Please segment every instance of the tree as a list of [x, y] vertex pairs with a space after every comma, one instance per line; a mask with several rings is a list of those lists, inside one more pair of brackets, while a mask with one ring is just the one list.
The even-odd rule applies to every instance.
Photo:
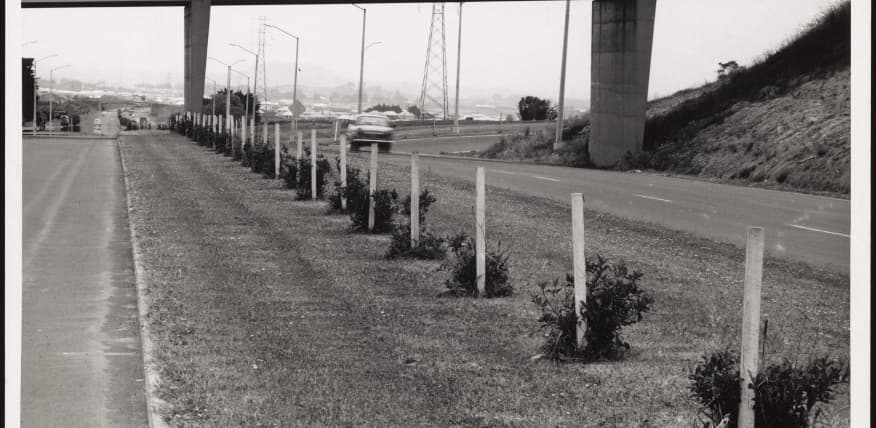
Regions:
[[[254, 97], [251, 93], [248, 99], [248, 110], [245, 110], [247, 96], [241, 91], [231, 91], [231, 113], [233, 117], [239, 117], [244, 115], [245, 111], [252, 114], [254, 105], [256, 110], [256, 120], [260, 121], [260, 115], [258, 111], [259, 106], [258, 97]], [[215, 111], [217, 115], [224, 116], [226, 112], [227, 89], [221, 89], [214, 95], [215, 103]], [[210, 115], [213, 111], [210, 98], [205, 98], [202, 105], [202, 112]]]
[[719, 62], [718, 64], [720, 68], [717, 71], [719, 80], [727, 77], [741, 70], [742, 68], [736, 61], [732, 60], [727, 62]]
[[542, 99], [532, 96], [527, 96], [520, 99], [518, 103], [518, 113], [521, 120], [544, 120], [549, 118], [551, 109], [550, 101], [546, 99]]
[[396, 113], [401, 113], [402, 109], [399, 105], [395, 105], [377, 104], [365, 110], [366, 112], [377, 111], [379, 112], [392, 111]]
[[294, 114], [298, 116], [301, 116], [306, 111], [306, 107], [304, 105], [300, 100], [296, 99], [295, 99], [294, 103], [290, 111]]
[[413, 115], [418, 118], [421, 116], [421, 112], [419, 108], [414, 105], [412, 105], [407, 108], [407, 111]]
[[508, 122], [514, 121], [514, 116], [512, 114], [508, 114], [505, 119]]
[[35, 84], [35, 80], [34, 58], [22, 58], [22, 107], [23, 121], [27, 122], [33, 120], [34, 96], [34, 91], [39, 87]]

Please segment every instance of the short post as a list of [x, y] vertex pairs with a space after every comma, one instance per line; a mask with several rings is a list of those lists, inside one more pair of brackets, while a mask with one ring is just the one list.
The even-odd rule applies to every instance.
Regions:
[[433, 136], [437, 136], [437, 118], [433, 117]]
[[754, 391], [748, 387], [750, 380], [750, 376], [755, 376], [758, 370], [759, 328], [764, 244], [764, 230], [760, 227], [748, 227], [745, 266], [742, 335], [741, 344], [740, 379], [740, 402], [738, 428], [753, 428], [755, 419], [754, 410]]
[[340, 159], [340, 177], [342, 193], [341, 196], [341, 210], [346, 212], [347, 206], [347, 202], [345, 194], [347, 183], [346, 148], [346, 136], [342, 134], [340, 137], [339, 147]]
[[255, 135], [256, 127], [255, 120], [253, 117], [250, 121], [249, 130], [250, 128], [250, 137], [249, 141], [253, 146], [255, 144], [256, 134]]
[[476, 174], [476, 268], [477, 288], [478, 296], [485, 297], [486, 280], [485, 273], [486, 258], [485, 253], [486, 246], [485, 237], [485, 171], [483, 167], [477, 167]]
[[280, 148], [281, 144], [280, 139], [280, 127], [279, 123], [275, 123], [275, 138], [274, 149], [275, 171], [274, 169], [275, 175], [275, 179], [279, 179], [280, 169]]
[[334, 136], [333, 140], [334, 142], [338, 142], [338, 130], [339, 124], [337, 118], [334, 122]]
[[419, 176], [418, 159], [419, 157], [417, 152], [413, 152], [411, 155], [411, 201], [410, 205], [411, 245], [412, 248], [417, 248], [419, 241], [419, 197], [420, 193], [419, 186]]
[[377, 169], [378, 143], [372, 143], [371, 146], [370, 171], [369, 186], [369, 200], [368, 223], [368, 231], [372, 232], [375, 224], [375, 199], [377, 175]]
[[297, 140], [296, 163], [296, 175], [295, 179], [296, 187], [299, 182], [299, 178], [302, 174], [301, 169], [301, 160], [303, 153], [303, 131], [298, 130], [297, 133]]
[[311, 182], [312, 200], [317, 200], [317, 148], [316, 129], [312, 127], [311, 134]]
[[576, 327], [576, 342], [579, 349], [583, 348], [585, 344], [586, 320], [581, 316], [582, 305], [586, 304], [586, 267], [584, 247], [584, 220], [583, 207], [584, 201], [582, 193], [572, 193], [571, 198], [572, 231], [573, 247], [573, 264], [575, 307], [575, 313], [578, 320]]
[[[247, 127], [245, 119], [244, 119], [242, 120], [241, 121], [241, 140], [240, 147], [242, 153], [243, 148], [246, 143], [247, 131]], [[233, 145], [232, 147], [232, 157], [233, 155]]]
[[269, 123], [265, 122], [263, 124], [263, 144], [266, 148], [267, 147], [268, 141], [268, 124]]

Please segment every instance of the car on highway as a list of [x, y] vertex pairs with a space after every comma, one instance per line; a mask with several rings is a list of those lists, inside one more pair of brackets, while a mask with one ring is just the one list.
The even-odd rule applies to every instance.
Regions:
[[387, 152], [391, 149], [393, 142], [393, 133], [394, 129], [389, 120], [385, 115], [373, 113], [366, 113], [357, 116], [355, 122], [348, 126], [346, 134], [349, 141], [351, 151], [358, 151], [363, 146], [369, 146], [373, 143], [377, 143], [379, 152]]
[[93, 130], [94, 128], [94, 132], [100, 132], [101, 130], [101, 122], [100, 118], [95, 118], [93, 124], [94, 122]]

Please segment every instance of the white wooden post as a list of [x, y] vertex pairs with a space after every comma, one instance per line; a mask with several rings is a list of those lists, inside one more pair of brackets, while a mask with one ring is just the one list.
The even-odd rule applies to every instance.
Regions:
[[274, 150], [275, 154], [274, 158], [275, 162], [275, 179], [279, 179], [280, 169], [280, 148], [281, 144], [280, 139], [280, 127], [279, 123], [275, 123], [275, 137]]
[[478, 296], [484, 297], [486, 284], [485, 270], [486, 260], [485, 251], [486, 247], [485, 236], [485, 171], [483, 167], [477, 167], [476, 174], [476, 272]]
[[339, 121], [336, 119], [334, 122], [334, 138], [333, 140], [334, 142], [338, 142], [338, 135]]
[[586, 321], [581, 315], [582, 306], [586, 303], [587, 288], [586, 287], [586, 267], [584, 245], [584, 220], [583, 209], [584, 200], [582, 193], [572, 193], [571, 198], [572, 231], [573, 247], [573, 258], [574, 296], [575, 313], [578, 320], [576, 327], [576, 338], [579, 349], [585, 346]]
[[369, 187], [369, 200], [368, 223], [368, 231], [372, 232], [375, 225], [375, 199], [377, 175], [377, 169], [378, 143], [372, 143], [371, 146], [370, 172]]
[[411, 188], [410, 219], [411, 231], [410, 236], [412, 248], [417, 248], [419, 241], [419, 197], [420, 193], [419, 186], [419, 179], [418, 156], [418, 152], [413, 152], [411, 155]]
[[[340, 170], [341, 190], [346, 191], [347, 182], [346, 149], [347, 151], [346, 139], [345, 135], [341, 134], [340, 137], [339, 147], [340, 159]], [[341, 210], [346, 211], [347, 207], [347, 203], [346, 196], [342, 193], [341, 200]]]
[[256, 129], [255, 120], [253, 117], [251, 120], [250, 118], [250, 137], [249, 142], [250, 140], [251, 144], [255, 144], [255, 137], [256, 139], [255, 133]]
[[742, 334], [740, 359], [740, 402], [738, 428], [753, 428], [755, 419], [754, 410], [754, 391], [748, 387], [749, 383], [758, 371], [759, 327], [764, 243], [764, 230], [760, 227], [748, 227], [745, 266]]
[[[245, 143], [246, 145], [247, 128], [245, 119], [241, 119], [241, 141], [240, 146], [241, 154]], [[233, 149], [232, 152], [233, 154]]]
[[312, 200], [317, 200], [317, 147], [316, 130], [314, 127], [311, 131], [311, 182]]
[[266, 148], [267, 147], [268, 141], [268, 123], [266, 122], [264, 122], [263, 131], [263, 144]]

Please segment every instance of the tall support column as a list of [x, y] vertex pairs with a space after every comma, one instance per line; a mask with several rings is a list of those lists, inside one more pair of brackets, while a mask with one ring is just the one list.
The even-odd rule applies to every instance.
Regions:
[[649, 79], [656, 0], [593, 0], [592, 8], [591, 108], [590, 113], [591, 126], [589, 149], [591, 161], [598, 166], [611, 166], [622, 161], [626, 152], [635, 155], [642, 151], [645, 116]]
[[184, 68], [185, 74], [184, 103], [188, 111], [200, 111], [203, 97], [207, 56], [211, 0], [191, 0], [184, 7]]

